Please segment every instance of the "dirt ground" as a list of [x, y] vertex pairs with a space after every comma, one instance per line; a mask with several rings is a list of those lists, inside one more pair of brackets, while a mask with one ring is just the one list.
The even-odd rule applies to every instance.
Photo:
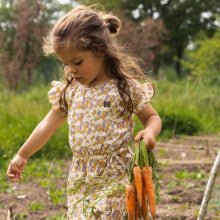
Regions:
[[[184, 136], [173, 138], [165, 142], [158, 142], [154, 151], [158, 160], [161, 165], [159, 170], [160, 180], [160, 199], [157, 205], [157, 214], [156, 219], [165, 220], [185, 219], [189, 220], [197, 218], [198, 213], [203, 196], [208, 177], [220, 146], [220, 135], [208, 135], [206, 136]], [[67, 208], [65, 202], [54, 205], [48, 198], [47, 189], [34, 180], [32, 180], [21, 184], [11, 183], [12, 188], [17, 189], [12, 193], [0, 193], [0, 220], [6, 220], [8, 213], [11, 213], [12, 219], [25, 219], [29, 220], [48, 219], [65, 219], [65, 213]], [[218, 174], [205, 219], [210, 220], [215, 220], [220, 219], [220, 175]], [[44, 205], [42, 209], [35, 211], [30, 211], [28, 204], [32, 202], [41, 201]], [[66, 179], [55, 179], [54, 180], [59, 187], [66, 187]], [[67, 161], [65, 173], [67, 174], [70, 161]]]

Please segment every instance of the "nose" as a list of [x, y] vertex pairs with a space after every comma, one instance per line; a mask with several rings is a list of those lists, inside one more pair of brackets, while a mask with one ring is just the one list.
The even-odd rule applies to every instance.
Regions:
[[68, 67], [68, 71], [71, 73], [77, 73], [78, 72], [76, 67], [72, 65], [69, 65]]

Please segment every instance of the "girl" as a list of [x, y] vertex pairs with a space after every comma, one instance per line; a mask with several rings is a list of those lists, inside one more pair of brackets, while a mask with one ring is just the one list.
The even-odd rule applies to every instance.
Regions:
[[[86, 219], [82, 211], [82, 204], [73, 205], [83, 194], [83, 188], [76, 194], [71, 194], [71, 190], [74, 186], [74, 180], [81, 177], [94, 176], [107, 176], [119, 180], [124, 184], [128, 183], [127, 174], [131, 154], [128, 145], [132, 138], [133, 127], [132, 114], [136, 114], [144, 126], [144, 130], [140, 131], [135, 138], [136, 143], [142, 138], [144, 138], [147, 149], [153, 149], [155, 144], [155, 138], [161, 130], [161, 121], [157, 113], [149, 102], [154, 93], [152, 84], [147, 79], [138, 65], [136, 59], [122, 52], [114, 37], [118, 33], [120, 26], [120, 20], [112, 15], [96, 12], [85, 6], [79, 6], [57, 21], [44, 43], [44, 51], [48, 54], [54, 53], [65, 66], [63, 82], [53, 81], [52, 88], [48, 93], [49, 101], [52, 105], [52, 109], [38, 125], [11, 162], [8, 168], [7, 175], [13, 182], [21, 180], [23, 170], [29, 157], [41, 148], [48, 140], [57, 128], [67, 119], [69, 127], [69, 142], [73, 152], [73, 158], [69, 172], [67, 188], [69, 192], [67, 196], [68, 210], [68, 219]], [[121, 195], [112, 195], [101, 200], [97, 205], [93, 219], [123, 219], [122, 215], [125, 204], [125, 198]], [[144, 85], [139, 84], [139, 79], [147, 81]]]

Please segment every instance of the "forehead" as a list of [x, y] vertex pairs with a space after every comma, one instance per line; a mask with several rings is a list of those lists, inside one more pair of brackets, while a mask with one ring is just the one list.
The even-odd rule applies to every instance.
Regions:
[[65, 62], [67, 62], [74, 59], [81, 58], [83, 57], [81, 56], [83, 56], [85, 52], [80, 51], [75, 48], [65, 48], [61, 50], [56, 52], [57, 57], [62, 61]]

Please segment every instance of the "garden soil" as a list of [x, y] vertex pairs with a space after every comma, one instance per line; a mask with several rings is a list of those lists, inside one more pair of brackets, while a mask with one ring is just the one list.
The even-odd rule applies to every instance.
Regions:
[[[163, 142], [157, 142], [154, 152], [160, 164], [159, 172], [160, 180], [160, 191], [159, 189], [160, 198], [157, 204], [157, 212], [156, 219], [161, 220], [180, 220], [184, 219], [189, 220], [197, 219], [198, 214], [209, 175], [218, 151], [220, 148], [220, 134], [216, 135], [196, 136], [179, 136]], [[37, 180], [33, 179], [24, 183], [9, 183], [14, 190], [13, 193], [6, 193], [0, 192], [0, 220], [6, 220], [10, 216], [8, 219], [25, 219], [29, 220], [50, 219], [65, 219], [65, 215], [67, 208], [65, 202], [54, 204], [49, 200], [47, 188], [41, 186]], [[220, 219], [220, 175], [218, 174], [208, 207], [205, 219], [210, 220], [215, 220]], [[29, 203], [38, 201], [44, 205], [40, 210], [34, 211], [30, 211]], [[56, 184], [56, 186], [61, 188], [66, 186], [66, 178], [62, 178], [53, 180]], [[66, 161], [66, 176], [71, 162]]]

